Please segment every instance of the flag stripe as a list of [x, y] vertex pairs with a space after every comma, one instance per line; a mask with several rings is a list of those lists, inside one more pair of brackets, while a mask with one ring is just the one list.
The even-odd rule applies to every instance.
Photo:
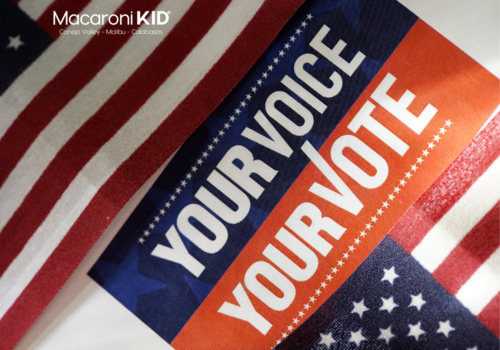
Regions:
[[456, 295], [457, 299], [461, 301], [463, 305], [467, 307], [476, 317], [500, 291], [500, 277], [498, 274], [498, 268], [500, 261], [500, 251], [498, 248], [490, 257], [471, 277], [459, 290]]
[[[8, 348], [13, 346], [63, 284], [112, 219], [135, 191], [162, 163], [178, 146], [218, 104], [229, 92], [258, 58], [284, 24], [303, 1], [299, 0], [292, 3], [283, 1], [266, 2], [242, 33], [210, 71], [175, 111], [134, 154], [118, 170], [92, 200], [71, 230], [33, 279], [13, 306], [0, 321], [0, 332], [8, 335], [0, 339], [0, 344]], [[220, 43], [220, 33], [226, 34], [232, 30], [241, 30], [255, 11], [251, 6], [258, 6], [257, 2], [231, 5], [221, 19], [217, 29], [211, 37], [201, 43], [188, 58], [189, 64], [184, 64], [180, 67], [184, 72], [179, 72], [177, 79], [182, 83], [185, 79], [185, 73], [193, 69], [200, 70], [199, 74], [203, 75], [204, 63], [207, 59], [211, 61], [214, 50], [220, 51], [219, 45], [226, 47], [228, 43]], [[170, 131], [172, 126], [179, 126], [174, 139], [165, 138], [165, 130]], [[164, 97], [156, 103], [164, 102]], [[174, 89], [174, 95], [179, 89]]]
[[[66, 189], [91, 159], [141, 107], [183, 61], [189, 53], [205, 35], [223, 12], [231, 0], [220, 0], [209, 2], [197, 0], [163, 41], [146, 60], [117, 91], [69, 140], [50, 163], [0, 234], [0, 274], [2, 274], [22, 249], [28, 240], [45, 219]], [[178, 48], [174, 53], [172, 47]]]
[[60, 30], [68, 27], [66, 23], [61, 24], [57, 21], [53, 22], [53, 12], [55, 11], [60, 19], [66, 10], [68, 13], [68, 17], [71, 15], [80, 13], [88, 4], [91, 0], [73, 0], [69, 1], [65, 0], [55, 0], [41, 15], [37, 20], [37, 24], [48, 34], [55, 40], [60, 36]]
[[[4, 183], [7, 177], [39, 134], [55, 116], [102, 68], [126, 42], [132, 34], [123, 35], [94, 35], [89, 42], [68, 65], [61, 70], [39, 93], [20, 114], [0, 141], [0, 161], [3, 165], [0, 171], [0, 186]], [[133, 10], [151, 10], [155, 8], [160, 0], [126, 0], [115, 13], [129, 13]], [[130, 27], [136, 28], [139, 26], [112, 26], [108, 23], [102, 29], [123, 29]]]
[[445, 287], [451, 294], [455, 295], [461, 287], [473, 274], [491, 255], [500, 245], [500, 239], [499, 234], [500, 230], [499, 221], [500, 203], [498, 202], [464, 238], [437, 269], [433, 272], [433, 277]]
[[500, 293], [495, 296], [481, 312], [477, 317], [490, 331], [498, 337], [500, 337], [500, 311], [499, 313], [500, 307]]
[[39, 18], [42, 14], [55, 0], [21, 0], [18, 4], [19, 8], [21, 8], [29, 17], [35, 21]]
[[418, 261], [431, 273], [438, 267], [465, 236], [491, 209], [499, 199], [500, 193], [496, 192], [492, 192], [492, 186], [500, 177], [500, 158], [497, 158], [487, 171], [482, 175], [441, 219], [427, 234], [417, 247], [413, 250], [412, 255]]
[[[0, 118], [0, 139], [5, 133], [17, 117], [43, 88], [48, 83], [65, 67], [92, 38], [90, 35], [65, 35], [56, 40], [53, 44], [48, 47], [41, 56], [17, 78], [15, 82], [8, 88], [0, 98], [0, 109], [2, 112], [2, 118]], [[94, 0], [81, 12], [86, 14], [101, 13], [114, 13], [125, 0], [110, 0], [103, 2], [98, 0]], [[102, 26], [92, 25], [87, 25], [87, 29], [99, 30]], [[72, 29], [74, 25], [67, 28]]]
[[[500, 119], [498, 113], [480, 134], [481, 136], [474, 139], [471, 143], [450, 166], [402, 217], [391, 231], [391, 235], [398, 241], [407, 252], [411, 253], [424, 237], [443, 216], [454, 205], [500, 154]], [[476, 160], [471, 163], [471, 159]], [[411, 231], [411, 235], [406, 234]]]
[[[0, 214], [0, 231], [4, 228], [7, 222], [19, 207], [24, 199], [43, 172], [59, 151], [70, 138], [116, 91], [133, 73], [162, 41], [191, 5], [194, 0], [180, 2], [172, 0], [164, 1], [158, 6], [158, 10], [170, 10], [177, 15], [172, 16], [168, 25], [163, 30], [163, 35], [154, 35], [146, 41], [141, 35], [134, 35], [96, 76], [93, 80], [82, 89], [75, 98], [66, 105], [42, 132], [33, 143], [0, 189], [0, 203], [6, 203]], [[153, 30], [161, 26], [147, 26]]]
[[[129, 157], [141, 143], [145, 141], [158, 126], [174, 109], [177, 101], [181, 101], [186, 97], [224, 52], [236, 36], [249, 19], [241, 21], [253, 14], [257, 10], [237, 2], [228, 9], [217, 23], [165, 83], [140, 110], [85, 166], [62, 196], [47, 218], [30, 239], [20, 254], [10, 265], [0, 280], [0, 299], [6, 300], [0, 307], [0, 317], [12, 303], [57, 246], [102, 185], [113, 173], [119, 165]], [[35, 263], [31, 264], [34, 251], [38, 252]], [[176, 132], [187, 137], [182, 127]], [[110, 201], [106, 206], [116, 208]], [[250, 6], [258, 6], [257, 2]], [[100, 211], [105, 210], [101, 206]]]

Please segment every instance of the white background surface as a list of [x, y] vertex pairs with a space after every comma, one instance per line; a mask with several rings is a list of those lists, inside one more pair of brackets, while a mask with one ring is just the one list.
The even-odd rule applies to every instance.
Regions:
[[[38, 349], [57, 350], [85, 350], [172, 349], [167, 343], [90, 278], [86, 274], [101, 254], [164, 168], [163, 166], [141, 189], [122, 210], [105, 232], [99, 241], [38, 320], [17, 346], [16, 350]], [[398, 0], [422, 19], [498, 77], [500, 78], [500, 6], [498, 0]]]

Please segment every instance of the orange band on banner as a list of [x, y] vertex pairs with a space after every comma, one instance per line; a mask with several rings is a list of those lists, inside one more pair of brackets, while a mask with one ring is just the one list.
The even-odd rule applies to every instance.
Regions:
[[[498, 80], [425, 23], [419, 20], [324, 144], [319, 151], [303, 146], [304, 151], [312, 160], [173, 342], [175, 349], [203, 348], [208, 349], [261, 349], [272, 348], [316, 310], [353, 272], [388, 232], [407, 209], [451, 162], [476, 134], [498, 104], [499, 88]], [[327, 229], [315, 236], [286, 222], [303, 203], [311, 203], [303, 212], [311, 214], [310, 208], [316, 208], [331, 221], [320, 224]], [[294, 271], [279, 266], [276, 249], [290, 259], [286, 266], [296, 266]], [[313, 226], [320, 221], [304, 217], [303, 226]], [[238, 315], [237, 308], [248, 310], [238, 318], [227, 314], [232, 312]], [[297, 256], [291, 247], [306, 253]], [[224, 303], [233, 305], [220, 312]], [[252, 313], [252, 322], [240, 318], [249, 318]], [[343, 182], [347, 188], [337, 188]]]

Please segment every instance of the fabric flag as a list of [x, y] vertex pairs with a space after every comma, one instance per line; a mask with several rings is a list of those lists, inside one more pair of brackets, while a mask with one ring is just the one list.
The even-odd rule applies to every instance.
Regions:
[[[359, 266], [407, 210], [470, 142], [498, 106], [498, 80], [396, 0], [317, 0], [306, 2], [294, 15], [259, 60], [229, 95], [183, 145], [87, 274], [175, 349], [268, 349], [288, 335], [313, 313]], [[338, 276], [317, 294], [325, 277], [333, 268]], [[299, 312], [304, 313], [297, 323], [291, 324]]]
[[[257, 1], [151, 0], [79, 0], [75, 1], [53, 0], [0, 0], [0, 320], [0, 349], [12, 348], [58, 291], [117, 213], [148, 178], [161, 166], [231, 90], [261, 54], [302, 1], [261, 0]], [[54, 13], [63, 18], [67, 10], [68, 21], [54, 22]], [[163, 13], [162, 21], [152, 13]], [[109, 18], [99, 20], [105, 13]], [[82, 23], [77, 24], [77, 13]]]
[[[405, 214], [388, 235], [345, 283], [298, 329], [277, 345], [276, 349], [462, 349], [474, 350], [499, 349], [499, 294], [500, 289], [499, 262], [499, 207], [500, 191], [498, 183], [500, 176], [500, 116], [496, 116], [440, 177]], [[333, 271], [327, 275], [318, 293], [337, 276]], [[300, 313], [294, 321], [301, 318]]]

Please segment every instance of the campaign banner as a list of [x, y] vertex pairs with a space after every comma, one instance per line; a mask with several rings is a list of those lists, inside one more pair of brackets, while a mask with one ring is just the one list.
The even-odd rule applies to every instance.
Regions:
[[176, 349], [200, 348], [207, 349], [259, 349], [274, 346], [284, 339], [333, 294], [373, 250], [410, 206], [464, 149], [499, 104], [499, 82], [496, 78], [399, 3], [385, 0], [333, 1], [306, 1], [258, 62], [232, 92], [179, 150], [89, 273], [92, 278]]

